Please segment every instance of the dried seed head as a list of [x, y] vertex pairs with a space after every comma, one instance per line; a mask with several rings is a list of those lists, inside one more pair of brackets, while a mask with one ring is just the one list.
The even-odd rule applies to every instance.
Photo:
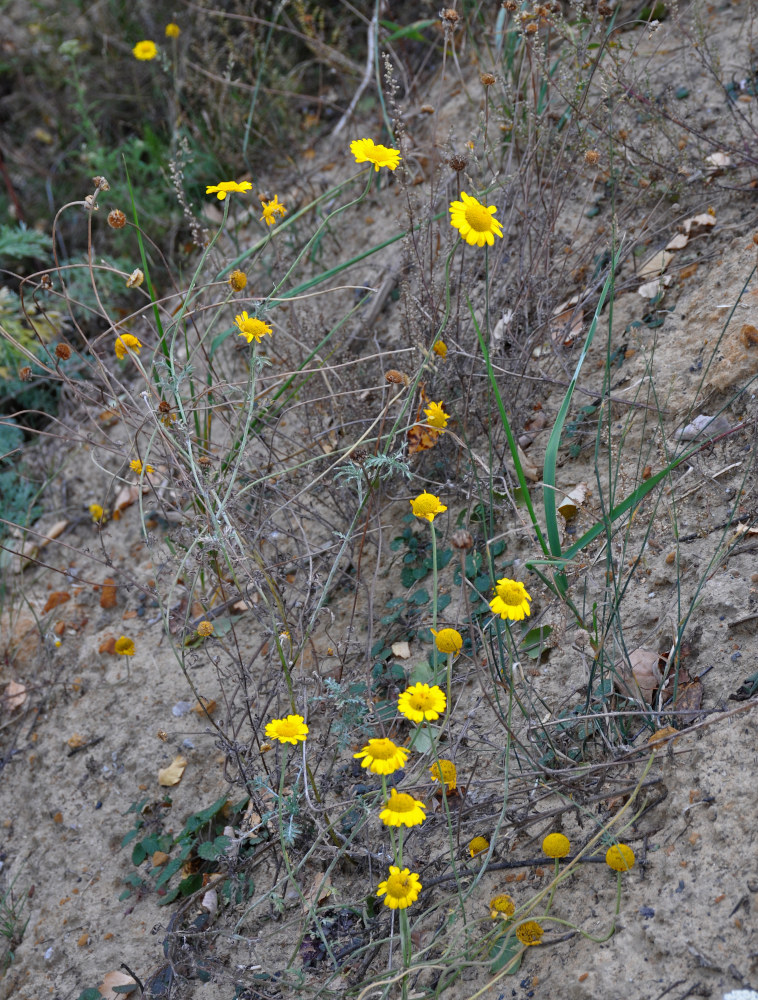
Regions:
[[63, 360], [68, 360], [71, 355], [71, 349], [69, 345], [65, 343], [61, 343], [56, 346], [55, 350], [55, 354], [58, 359]]
[[464, 156], [455, 153], [448, 161], [448, 165], [456, 172], [459, 173], [465, 170], [468, 162]]
[[168, 739], [168, 734], [164, 730], [160, 729], [156, 734], [157, 738], [163, 742], [166, 742]]
[[597, 150], [587, 150], [584, 155], [584, 161], [587, 165], [592, 166], [596, 166], [599, 162], [600, 157]]
[[409, 385], [410, 381], [409, 376], [399, 371], [391, 369], [385, 372], [385, 380], [391, 384], [400, 384]]
[[111, 228], [118, 229], [123, 228], [126, 224], [127, 221], [126, 216], [121, 210], [114, 209], [108, 213], [107, 220], [108, 224]]
[[126, 287], [129, 288], [140, 287], [144, 280], [144, 274], [141, 269], [137, 268], [130, 275], [126, 282]]
[[461, 551], [467, 551], [473, 548], [474, 544], [474, 539], [471, 533], [464, 529], [459, 529], [453, 533], [450, 540], [453, 547]]
[[45, 273], [40, 278], [40, 287], [45, 290], [49, 290], [52, 289], [52, 282], [49, 274]]
[[31, 380], [32, 376], [32, 370], [30, 366], [24, 366], [18, 370], [18, 376], [20, 380], [26, 382]]
[[207, 620], [203, 620], [198, 625], [196, 630], [198, 635], [203, 637], [207, 637], [212, 635], [214, 631], [213, 623]]
[[158, 411], [163, 414], [169, 413], [171, 408], [169, 403], [165, 400], [161, 400], [158, 405]]
[[361, 448], [355, 450], [352, 454], [353, 459], [360, 464], [364, 463], [368, 457], [368, 450]]
[[518, 3], [514, 0], [504, 0], [502, 6], [507, 10], [512, 12], [518, 10]]
[[531, 23], [526, 26], [525, 30], [526, 34], [535, 34], [538, 30], [538, 25], [535, 23]]
[[425, 104], [420, 107], [420, 113], [429, 115], [434, 114], [435, 110], [433, 106], [429, 104]]
[[212, 463], [212, 459], [207, 456], [201, 456], [198, 460], [198, 464], [204, 467], [210, 466]]
[[599, 16], [604, 17], [608, 16], [612, 14], [612, 8], [607, 4], [602, 2], [598, 4], [597, 9]]
[[480, 81], [484, 87], [488, 87], [492, 86], [496, 82], [496, 78], [493, 74], [489, 73], [482, 73], [480, 76]]
[[93, 182], [97, 191], [110, 191], [110, 186], [105, 177], [101, 176], [96, 176], [93, 178]]
[[452, 8], [443, 8], [440, 12], [439, 16], [447, 27], [454, 28], [460, 19], [460, 16], [456, 10]]
[[247, 276], [242, 270], [233, 270], [229, 277], [229, 283], [234, 291], [241, 291], [247, 286]]

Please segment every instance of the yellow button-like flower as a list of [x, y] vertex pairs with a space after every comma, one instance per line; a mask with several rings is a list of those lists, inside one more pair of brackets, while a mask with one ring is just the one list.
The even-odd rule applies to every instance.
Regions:
[[310, 729], [304, 722], [304, 718], [299, 715], [289, 715], [283, 719], [274, 719], [266, 725], [265, 733], [268, 738], [277, 740], [282, 743], [290, 743], [296, 746], [298, 742], [304, 742]]
[[441, 759], [433, 764], [429, 768], [432, 780], [436, 782], [441, 782], [445, 784], [449, 792], [456, 790], [457, 774], [457, 770], [455, 765], [452, 761], [445, 759]]
[[555, 859], [562, 858], [568, 855], [570, 850], [570, 843], [568, 838], [564, 835], [560, 833], [551, 833], [544, 838], [542, 845], [543, 852], [549, 857]]
[[165, 32], [166, 37], [171, 38], [178, 38], [181, 30], [178, 24], [172, 22], [166, 25]]
[[378, 896], [385, 896], [384, 904], [392, 909], [404, 909], [411, 905], [417, 898], [422, 888], [418, 874], [410, 872], [409, 868], [401, 869], [395, 866], [390, 866], [388, 879], [380, 883], [377, 890]]
[[446, 628], [438, 631], [431, 629], [430, 630], [435, 637], [435, 644], [437, 649], [441, 652], [447, 654], [456, 654], [461, 650], [463, 643], [462, 636], [457, 630], [450, 628]]
[[540, 945], [543, 934], [543, 928], [535, 921], [527, 921], [516, 928], [516, 936], [521, 943], [526, 946]]
[[446, 358], [448, 351], [447, 346], [443, 340], [439, 340], [435, 342], [433, 348], [433, 352], [441, 358], [444, 359]]
[[496, 596], [489, 605], [494, 614], [500, 615], [501, 619], [522, 620], [530, 614], [530, 605], [531, 597], [526, 590], [523, 583], [506, 578], [498, 579], [495, 589]]
[[379, 815], [383, 823], [387, 826], [396, 827], [403, 826], [410, 827], [421, 824], [425, 819], [425, 806], [423, 802], [415, 799], [407, 793], [399, 793], [393, 787], [390, 791], [390, 798]]
[[231, 273], [229, 277], [229, 283], [234, 291], [243, 291], [247, 284], [247, 275], [243, 271], [235, 269]]
[[382, 167], [386, 167], [394, 172], [401, 159], [399, 151], [375, 143], [370, 139], [359, 139], [351, 142], [350, 147], [351, 151], [355, 157], [357, 163], [371, 162], [377, 172]]
[[127, 353], [127, 350], [130, 350], [136, 354], [140, 353], [142, 345], [138, 338], [130, 334], [122, 334], [116, 338], [114, 345], [114, 352], [119, 360], [123, 360]]
[[263, 321], [253, 317], [249, 317], [247, 312], [243, 310], [242, 314], [235, 317], [235, 321], [240, 331], [240, 336], [244, 336], [249, 344], [254, 340], [259, 344], [263, 335], [272, 335], [272, 328]]
[[411, 501], [412, 511], [415, 516], [427, 520], [431, 523], [436, 515], [442, 513], [449, 508], [442, 504], [439, 498], [427, 492], [423, 492]]
[[433, 721], [439, 718], [446, 708], [446, 694], [436, 685], [431, 687], [427, 684], [418, 683], [411, 686], [399, 696], [398, 705], [398, 711], [411, 721], [419, 723], [423, 721]]
[[103, 507], [99, 504], [93, 503], [88, 508], [91, 516], [94, 523], [102, 523], [105, 519], [105, 512]]
[[357, 759], [362, 759], [361, 766], [368, 769], [372, 773], [383, 775], [388, 775], [405, 766], [409, 752], [406, 748], [398, 746], [391, 740], [386, 738], [368, 740], [367, 746], [352, 756]]
[[610, 847], [606, 853], [606, 864], [613, 870], [619, 872], [623, 872], [631, 870], [635, 863], [635, 856], [633, 851], [627, 844], [619, 844]]
[[450, 205], [451, 225], [460, 231], [461, 236], [469, 245], [482, 247], [486, 243], [490, 246], [494, 245], [494, 236], [503, 237], [502, 224], [493, 217], [497, 210], [496, 206], [485, 206], [476, 199], [461, 191], [461, 201], [453, 201]]
[[511, 897], [506, 894], [501, 894], [494, 897], [490, 900], [490, 913], [491, 919], [506, 919], [513, 915], [515, 911], [515, 905]]
[[221, 182], [216, 185], [210, 185], [206, 187], [206, 194], [216, 193], [218, 200], [224, 200], [228, 193], [243, 193], [252, 189], [252, 184], [247, 181], [242, 182]]
[[137, 475], [141, 475], [144, 471], [145, 474], [150, 474], [154, 472], [154, 468], [148, 464], [143, 466], [141, 460], [137, 459], [130, 462], [130, 467]]
[[134, 57], [141, 61], [148, 61], [154, 59], [157, 54], [157, 48], [154, 42], [150, 40], [144, 40], [137, 43], [132, 50]]
[[198, 624], [196, 631], [198, 636], [207, 637], [212, 635], [214, 631], [214, 627], [212, 621], [204, 620]]
[[275, 194], [273, 201], [262, 201], [263, 215], [259, 221], [265, 221], [266, 225], [270, 226], [275, 224], [277, 215], [284, 216], [287, 210], [284, 205], [278, 202], [278, 196]]
[[124, 636], [122, 636], [115, 642], [114, 646], [115, 652], [120, 655], [127, 656], [133, 656], [135, 653], [135, 645], [132, 639]]
[[472, 839], [469, 844], [469, 853], [472, 858], [488, 849], [490, 845], [487, 839], [481, 836], [477, 836]]
[[426, 422], [431, 426], [438, 429], [442, 429], [446, 427], [451, 415], [444, 411], [442, 400], [438, 403], [432, 401], [427, 408], [423, 411], [426, 417]]

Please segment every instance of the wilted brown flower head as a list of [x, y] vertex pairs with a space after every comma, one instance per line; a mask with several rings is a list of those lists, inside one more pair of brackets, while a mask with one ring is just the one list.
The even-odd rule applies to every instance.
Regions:
[[71, 355], [71, 349], [69, 345], [65, 343], [61, 343], [56, 346], [55, 350], [55, 354], [58, 359], [63, 360], [68, 360]]
[[52, 282], [49, 274], [46, 273], [41, 275], [40, 280], [40, 287], [45, 290], [50, 290], [52, 287]]
[[531, 23], [526, 26], [525, 31], [528, 34], [535, 34], [538, 30], [538, 25], [535, 23]]
[[93, 182], [97, 191], [110, 191], [110, 186], [105, 177], [97, 175], [93, 178]]
[[518, 3], [514, 0], [504, 0], [502, 6], [507, 10], [512, 12], [518, 10]]
[[584, 155], [584, 160], [587, 165], [592, 166], [596, 166], [599, 162], [600, 157], [597, 150], [587, 150]]
[[403, 384], [407, 386], [410, 381], [409, 377], [406, 374], [392, 369], [385, 372], [385, 380], [391, 384]]
[[161, 400], [158, 405], [158, 411], [163, 414], [169, 413], [171, 408], [169, 403], [165, 400]]
[[488, 87], [492, 86], [496, 82], [496, 78], [493, 74], [489, 73], [482, 73], [480, 76], [480, 81], [484, 87]]
[[466, 158], [459, 154], [454, 154], [448, 161], [449, 166], [456, 172], [459, 173], [465, 170], [468, 162]]
[[443, 8], [439, 15], [446, 26], [453, 28], [460, 21], [460, 16], [456, 10], [452, 8]]
[[247, 276], [243, 271], [235, 269], [231, 273], [228, 280], [234, 291], [241, 291], [247, 286]]
[[126, 224], [127, 219], [123, 211], [117, 209], [113, 209], [108, 213], [107, 220], [108, 224], [111, 228], [118, 229], [123, 228]]
[[20, 380], [25, 382], [31, 380], [32, 376], [32, 368], [28, 366], [24, 366], [18, 370], [18, 376]]
[[450, 540], [453, 547], [461, 551], [467, 551], [473, 548], [474, 544], [474, 539], [471, 533], [464, 529], [459, 529], [453, 533]]
[[352, 457], [357, 463], [361, 464], [365, 462], [368, 456], [368, 452], [365, 448], [361, 448], [356, 450], [352, 453]]

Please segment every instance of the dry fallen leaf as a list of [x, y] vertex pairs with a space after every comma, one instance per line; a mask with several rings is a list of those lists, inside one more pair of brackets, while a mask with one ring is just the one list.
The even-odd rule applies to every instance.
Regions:
[[578, 484], [565, 497], [558, 506], [558, 512], [563, 516], [566, 521], [570, 520], [575, 517], [585, 500], [589, 491], [589, 486], [583, 482]]
[[667, 726], [658, 730], [652, 734], [647, 743], [652, 746], [661, 744], [668, 739], [677, 735], [679, 731], [672, 726]]
[[640, 697], [648, 703], [652, 703], [653, 694], [661, 684], [662, 676], [659, 664], [660, 657], [657, 651], [651, 649], [639, 648], [630, 653], [629, 664], [622, 663], [618, 669], [617, 680], [617, 686], [623, 694], [636, 698]]
[[27, 687], [22, 683], [12, 680], [6, 686], [3, 702], [5, 708], [8, 712], [12, 712], [21, 707], [27, 699]]
[[106, 974], [102, 983], [99, 988], [100, 993], [104, 1000], [124, 1000], [125, 994], [121, 992], [115, 992], [114, 987], [133, 984], [136, 990], [137, 985], [134, 979], [130, 976], [118, 971], [113, 971]]
[[317, 872], [315, 880], [308, 890], [303, 893], [306, 900], [314, 906], [321, 905], [326, 902], [332, 892], [330, 875], [324, 876]]
[[158, 783], [162, 786], [169, 787], [177, 785], [180, 782], [187, 765], [187, 761], [183, 756], [178, 755], [169, 766], [158, 771]]
[[84, 738], [76, 731], [67, 741], [67, 745], [73, 750], [82, 747], [85, 743]]
[[50, 594], [45, 605], [42, 610], [42, 615], [46, 614], [51, 610], [60, 605], [69, 601], [70, 599], [70, 594], [66, 592], [58, 591]]
[[392, 654], [397, 657], [405, 659], [410, 658], [411, 653], [408, 641], [398, 641], [400, 642], [393, 643], [391, 647]]
[[731, 165], [731, 158], [729, 155], [722, 152], [715, 152], [706, 157], [706, 163], [712, 168], [717, 171], [723, 170]]
[[651, 281], [646, 282], [639, 286], [637, 291], [640, 296], [647, 299], [653, 298], [659, 294], [661, 290], [670, 286], [673, 282], [673, 278], [669, 275], [664, 275]]
[[[135, 485], [125, 485], [118, 493], [113, 503], [113, 512], [120, 512], [132, 505], [140, 494], [140, 488]], [[142, 492], [147, 492], [149, 488], [145, 485]]]
[[666, 268], [675, 255], [665, 250], [655, 252], [651, 257], [646, 260], [637, 273], [637, 278], [645, 278], [660, 275]]
[[678, 233], [668, 243], [665, 248], [666, 251], [673, 251], [680, 250], [686, 247], [689, 241], [689, 235], [686, 233]]
[[158, 867], [164, 865], [169, 859], [169, 855], [166, 853], [158, 850], [153, 853], [151, 860], [153, 867]]
[[529, 480], [533, 482], [538, 482], [541, 477], [540, 469], [529, 461], [520, 445], [517, 445], [517, 450], [518, 458], [525, 476]]
[[699, 229], [712, 228], [716, 222], [716, 216], [709, 213], [702, 213], [684, 220], [682, 227], [685, 234], [689, 234]]
[[115, 607], [116, 603], [116, 592], [117, 590], [114, 578], [106, 578], [103, 582], [101, 589], [100, 602], [100, 607], [104, 609], [109, 609]]

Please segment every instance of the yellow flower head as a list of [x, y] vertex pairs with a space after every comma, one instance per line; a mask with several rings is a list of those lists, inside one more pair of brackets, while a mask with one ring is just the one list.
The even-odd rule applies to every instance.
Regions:
[[433, 721], [439, 718], [446, 708], [446, 694], [436, 685], [431, 687], [423, 682], [411, 686], [399, 696], [398, 705], [398, 711], [411, 721], [419, 723], [423, 721]]
[[399, 151], [380, 145], [375, 144], [372, 139], [359, 139], [351, 142], [350, 147], [351, 151], [355, 157], [357, 163], [371, 162], [377, 172], [382, 167], [386, 167], [394, 172], [401, 159]]
[[243, 193], [252, 189], [252, 185], [249, 181], [239, 182], [221, 182], [217, 185], [211, 185], [206, 187], [206, 194], [216, 193], [218, 200], [224, 200], [228, 193]]
[[440, 499], [432, 494], [424, 492], [411, 501], [412, 511], [415, 516], [433, 522], [435, 516], [447, 510], [447, 507], [441, 503]]
[[503, 619], [521, 620], [530, 615], [530, 605], [531, 597], [526, 590], [523, 583], [506, 578], [498, 579], [495, 589], [496, 596], [489, 604], [492, 611]]
[[284, 216], [287, 210], [282, 204], [278, 202], [278, 196], [275, 194], [273, 201], [262, 201], [263, 215], [259, 221], [265, 221], [267, 226], [275, 225], [276, 219], [276, 215]]
[[515, 911], [515, 905], [511, 897], [506, 894], [501, 894], [494, 897], [490, 900], [490, 913], [491, 919], [506, 919], [513, 915]]
[[456, 654], [461, 650], [463, 643], [462, 636], [456, 629], [446, 628], [438, 631], [431, 629], [430, 630], [435, 637], [435, 644], [438, 651], [447, 654]]
[[247, 275], [242, 270], [233, 270], [229, 277], [229, 283], [234, 291], [243, 291], [247, 284]]
[[606, 853], [606, 864], [613, 870], [619, 872], [623, 872], [631, 870], [635, 863], [635, 856], [633, 851], [627, 844], [619, 844], [610, 847]]
[[265, 734], [270, 739], [275, 739], [283, 744], [290, 743], [296, 746], [298, 742], [304, 742], [309, 731], [308, 727], [304, 722], [304, 718], [299, 715], [289, 715], [283, 719], [274, 719], [266, 725]]
[[472, 858], [481, 853], [488, 850], [489, 846], [490, 846], [488, 840], [482, 836], [477, 836], [472, 839], [469, 844], [469, 853]]
[[444, 783], [447, 787], [448, 792], [452, 792], [456, 789], [457, 771], [455, 764], [451, 761], [446, 759], [441, 759], [429, 767], [432, 781]]
[[542, 845], [543, 852], [549, 857], [555, 859], [563, 858], [569, 854], [570, 848], [570, 843], [568, 838], [564, 835], [560, 833], [551, 833], [544, 838]]
[[450, 205], [451, 225], [459, 231], [461, 236], [469, 245], [482, 247], [486, 243], [491, 246], [494, 244], [494, 235], [503, 238], [502, 224], [493, 217], [497, 210], [496, 206], [485, 206], [476, 199], [461, 191], [461, 201], [453, 201]]
[[249, 344], [254, 340], [259, 344], [263, 335], [272, 335], [272, 328], [261, 320], [249, 316], [245, 310], [242, 314], [235, 317], [235, 321], [240, 331], [240, 336], [244, 336]]
[[543, 929], [540, 924], [535, 921], [526, 921], [516, 929], [516, 936], [522, 945], [527, 946], [531, 946], [540, 944], [543, 933]]
[[446, 358], [448, 351], [447, 346], [443, 340], [439, 340], [435, 342], [433, 348], [433, 352], [441, 358], [444, 359]]
[[196, 632], [200, 637], [207, 637], [212, 635], [214, 631], [214, 627], [212, 621], [204, 620], [199, 623], [198, 624]]
[[105, 519], [105, 512], [103, 507], [99, 504], [93, 503], [88, 508], [91, 516], [94, 523], [102, 523]]
[[398, 793], [394, 787], [390, 791], [390, 798], [379, 815], [383, 823], [387, 826], [396, 827], [403, 826], [410, 827], [421, 824], [425, 819], [425, 804], [406, 793]]
[[166, 25], [165, 32], [166, 37], [171, 38], [178, 38], [181, 30], [178, 24], [172, 22]]
[[368, 769], [372, 773], [383, 775], [388, 775], [405, 766], [409, 751], [403, 747], [397, 746], [392, 740], [385, 738], [369, 740], [367, 746], [352, 756], [357, 759], [362, 759], [361, 766]]
[[154, 59], [157, 54], [157, 48], [154, 42], [150, 40], [144, 40], [137, 43], [132, 50], [134, 57], [141, 61], [148, 61]]
[[427, 419], [427, 423], [434, 428], [441, 429], [445, 428], [451, 415], [444, 411], [442, 400], [438, 403], [432, 401], [427, 408], [423, 411]]
[[385, 896], [384, 903], [392, 909], [404, 909], [411, 905], [417, 898], [422, 888], [418, 874], [410, 872], [408, 868], [402, 870], [395, 866], [390, 866], [388, 879], [380, 883], [377, 890], [378, 896]]
[[125, 656], [133, 656], [135, 653], [135, 645], [132, 639], [122, 636], [115, 642], [114, 648], [116, 653]]
[[114, 345], [114, 352], [119, 360], [123, 360], [127, 353], [127, 349], [139, 355], [142, 345], [138, 338], [130, 334], [122, 334], [116, 338]]
[[143, 466], [141, 460], [137, 459], [130, 462], [130, 467], [137, 475], [141, 475], [144, 471], [145, 474], [150, 474], [154, 472], [154, 470], [152, 466], [148, 464]]

